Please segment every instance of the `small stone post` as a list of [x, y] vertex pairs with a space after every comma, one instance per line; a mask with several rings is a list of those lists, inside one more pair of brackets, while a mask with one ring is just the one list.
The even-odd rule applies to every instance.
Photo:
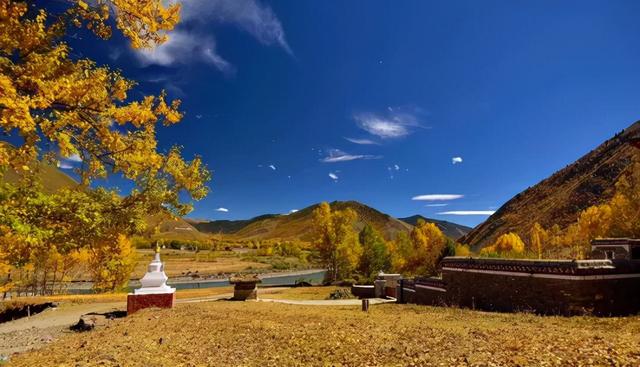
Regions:
[[248, 277], [237, 276], [230, 278], [229, 282], [234, 285], [234, 295], [233, 300], [257, 300], [258, 296], [257, 291], [257, 284], [261, 283], [261, 279], [256, 276]]
[[362, 299], [362, 311], [364, 312], [368, 312], [369, 306], [369, 299]]

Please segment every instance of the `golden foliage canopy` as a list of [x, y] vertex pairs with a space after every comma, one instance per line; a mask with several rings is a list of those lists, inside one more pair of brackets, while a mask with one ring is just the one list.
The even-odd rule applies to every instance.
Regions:
[[[22, 179], [17, 185], [3, 184], [0, 188], [0, 283], [8, 286], [19, 281], [33, 287], [31, 291], [49, 292], [48, 282], [64, 278], [67, 270], [73, 263], [88, 263], [93, 273], [96, 287], [100, 289], [115, 289], [126, 283], [132, 267], [133, 248], [126, 236], [144, 229], [144, 216], [166, 210], [180, 216], [188, 213], [192, 206], [180, 198], [185, 193], [197, 201], [208, 194], [207, 183], [211, 176], [200, 157], [185, 161], [178, 146], [160, 152], [156, 136], [157, 127], [177, 124], [182, 118], [179, 100], [168, 100], [166, 93], [134, 99], [131, 95], [137, 83], [123, 76], [121, 72], [76, 55], [64, 39], [72, 28], [85, 28], [101, 39], [108, 39], [115, 27], [129, 40], [133, 48], [153, 47], [166, 41], [170, 30], [178, 23], [180, 6], [160, 0], [71, 0], [61, 13], [52, 13], [31, 2], [8, 0], [0, 0], [0, 134], [12, 137], [17, 145], [0, 144], [0, 176], [7, 170], [17, 171]], [[76, 172], [81, 179], [80, 187], [49, 194], [40, 189], [38, 172], [42, 160], [53, 163], [72, 156], [82, 162]], [[123, 198], [113, 191], [91, 188], [91, 182], [114, 173], [133, 182], [135, 188]]]
[[314, 238], [313, 243], [318, 252], [323, 263], [327, 266], [329, 278], [333, 281], [341, 279], [350, 275], [358, 263], [362, 252], [362, 248], [358, 239], [358, 234], [354, 228], [357, 218], [357, 213], [353, 210], [349, 208], [342, 210], [332, 210], [328, 203], [322, 202], [313, 212], [313, 224]]
[[73, 58], [64, 37], [69, 28], [85, 26], [104, 39], [111, 35], [109, 18], [113, 13], [116, 26], [130, 39], [133, 47], [149, 47], [166, 40], [166, 33], [178, 22], [179, 5], [164, 6], [161, 0], [134, 1], [122, 0], [87, 2], [79, 0], [63, 14], [52, 15], [43, 9], [33, 9], [25, 2], [0, 0], [0, 133], [20, 136], [21, 143], [15, 150], [0, 145], [0, 167], [10, 167], [17, 171], [29, 171], [34, 161], [40, 158], [40, 148], [45, 146], [61, 157], [77, 156], [83, 161], [79, 171], [84, 185], [88, 186], [93, 179], [116, 173], [135, 182], [137, 189], [131, 196], [132, 200], [153, 201], [156, 206], [162, 204], [180, 214], [185, 214], [191, 208], [178, 200], [179, 192], [185, 190], [196, 200], [208, 194], [206, 184], [210, 175], [199, 157], [189, 161], [183, 160], [179, 148], [175, 147], [164, 153], [157, 150], [156, 130], [159, 125], [173, 125], [181, 120], [180, 100], [168, 101], [165, 93], [136, 100], [128, 96], [136, 83], [125, 78], [121, 73], [84, 58]]

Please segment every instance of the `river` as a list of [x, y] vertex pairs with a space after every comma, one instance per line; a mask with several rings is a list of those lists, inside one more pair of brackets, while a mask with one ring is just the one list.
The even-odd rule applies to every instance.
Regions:
[[[278, 286], [293, 285], [298, 282], [303, 281], [307, 282], [313, 285], [321, 284], [325, 276], [326, 270], [311, 269], [313, 270], [263, 274], [258, 276], [262, 279], [261, 286]], [[226, 279], [204, 280], [169, 280], [167, 284], [177, 289], [194, 289], [218, 287], [230, 286], [228, 278]], [[77, 284], [66, 289], [69, 294], [89, 294], [93, 293], [91, 282], [83, 282], [80, 286]], [[137, 288], [141, 285], [138, 280], [134, 280], [129, 282], [129, 290]]]

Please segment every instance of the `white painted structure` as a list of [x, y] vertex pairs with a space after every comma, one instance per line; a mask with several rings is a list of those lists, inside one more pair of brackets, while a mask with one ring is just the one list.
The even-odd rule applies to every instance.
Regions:
[[170, 287], [166, 283], [168, 278], [164, 271], [164, 265], [161, 261], [159, 251], [156, 249], [155, 257], [148, 266], [148, 270], [144, 277], [140, 280], [142, 287], [134, 290], [134, 295], [159, 294], [171, 294], [175, 292], [175, 288]]

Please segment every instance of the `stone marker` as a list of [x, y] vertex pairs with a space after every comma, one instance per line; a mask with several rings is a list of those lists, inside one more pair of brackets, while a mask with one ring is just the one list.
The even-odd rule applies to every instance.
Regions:
[[261, 283], [261, 279], [256, 276], [246, 277], [237, 276], [229, 279], [230, 284], [234, 284], [234, 295], [233, 300], [257, 300], [257, 284]]
[[157, 246], [154, 258], [148, 267], [148, 271], [141, 280], [142, 287], [134, 290], [134, 293], [130, 293], [127, 298], [127, 314], [131, 314], [141, 309], [152, 307], [167, 308], [173, 308], [175, 301], [175, 288], [169, 287], [166, 283], [168, 279], [164, 271], [164, 265], [160, 259], [160, 247]]

